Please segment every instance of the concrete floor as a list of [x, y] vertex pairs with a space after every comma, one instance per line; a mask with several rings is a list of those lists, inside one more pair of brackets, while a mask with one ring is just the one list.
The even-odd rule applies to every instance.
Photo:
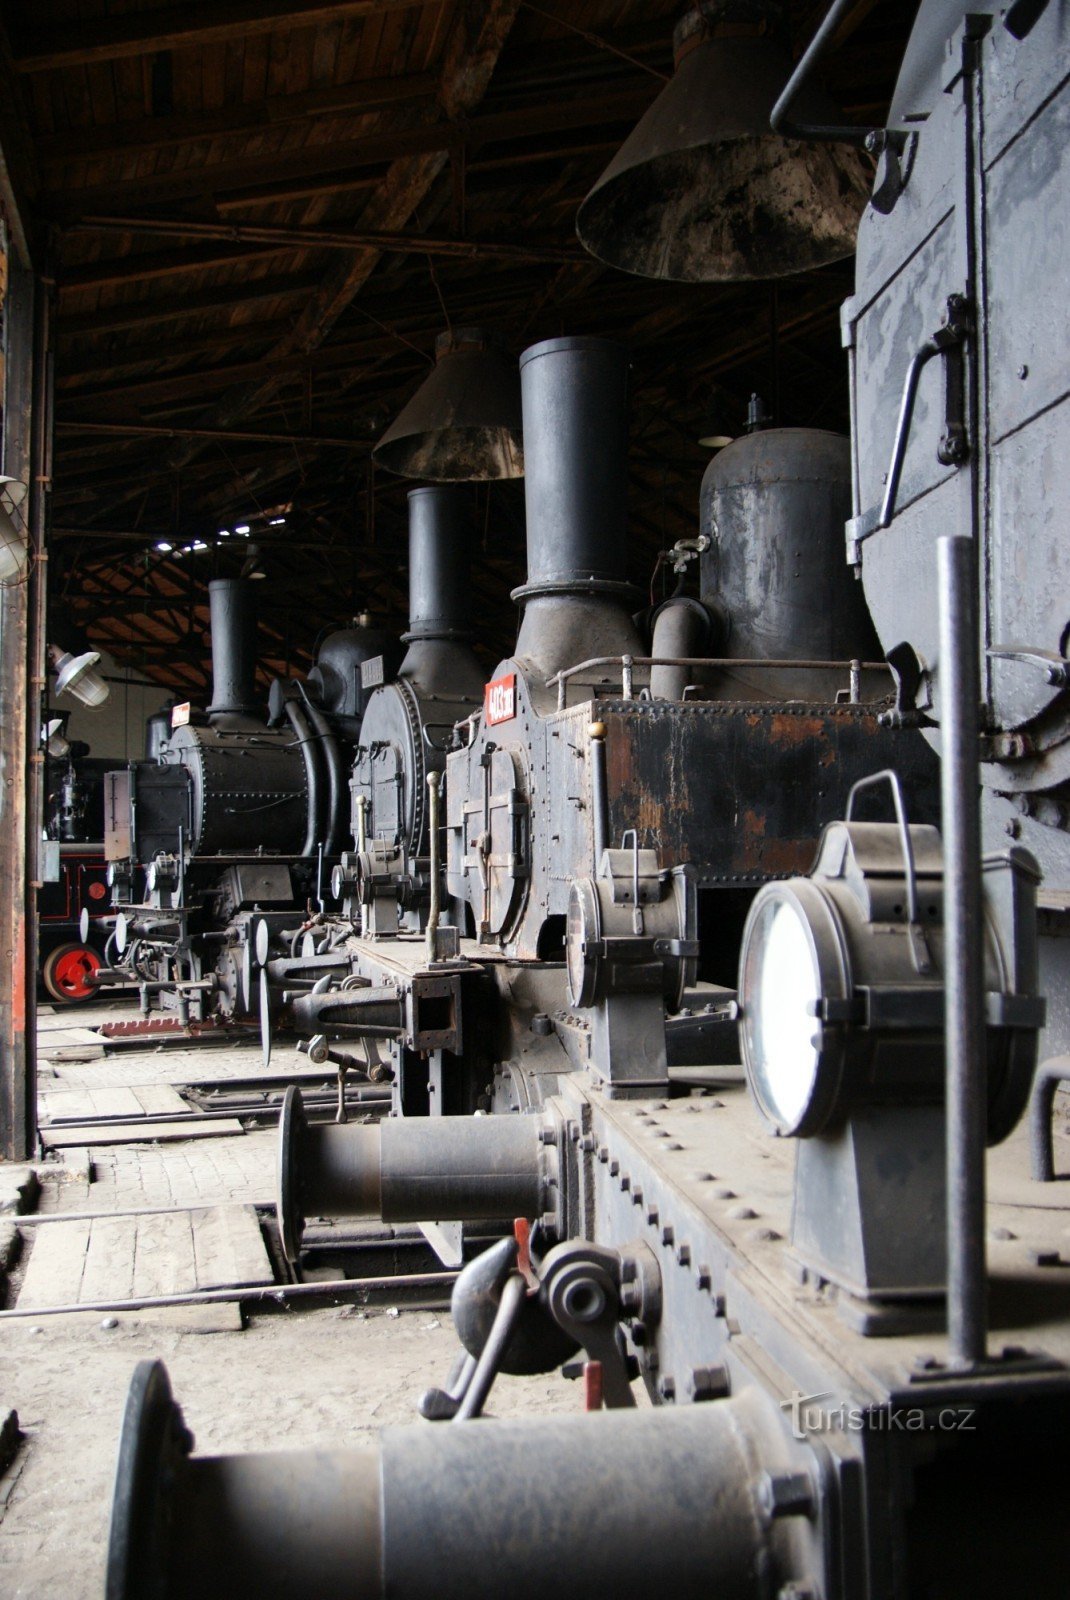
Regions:
[[[11, 1320], [0, 1331], [0, 1408], [16, 1408], [23, 1436], [17, 1455], [0, 1480], [0, 1594], [10, 1598], [62, 1596], [64, 1600], [98, 1600], [102, 1595], [110, 1497], [119, 1428], [130, 1375], [139, 1358], [163, 1357], [199, 1450], [223, 1451], [358, 1445], [383, 1425], [414, 1420], [414, 1400], [429, 1382], [443, 1379], [457, 1347], [446, 1311], [333, 1307], [314, 1310], [275, 1309], [246, 1316], [240, 1332], [233, 1311], [192, 1319], [181, 1311]], [[39, 1211], [120, 1211], [138, 1206], [268, 1202], [274, 1192], [274, 1131], [169, 1144], [134, 1143], [92, 1150], [92, 1181], [87, 1181], [85, 1150], [68, 1151], [66, 1160], [33, 1163], [43, 1182]], [[106, 1016], [131, 1014], [102, 1006], [41, 1017], [42, 1117], [59, 1094], [85, 1089], [185, 1082], [199, 1078], [254, 1075], [260, 1071], [259, 1048], [166, 1049], [71, 1061], [78, 1047], [59, 1043], [68, 1027], [93, 1027]], [[580, 1388], [555, 1377], [502, 1380], [492, 1399], [496, 1416], [577, 1410]], [[279, 1050], [272, 1067], [280, 1073], [303, 1059]], [[26, 1257], [8, 1285], [7, 1306], [14, 1304]], [[46, 1227], [21, 1229], [26, 1240]]]

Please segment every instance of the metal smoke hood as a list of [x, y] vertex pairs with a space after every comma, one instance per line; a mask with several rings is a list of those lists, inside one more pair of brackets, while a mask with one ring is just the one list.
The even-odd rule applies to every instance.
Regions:
[[503, 479], [523, 476], [523, 460], [519, 368], [493, 333], [469, 326], [444, 332], [436, 341], [436, 366], [371, 453], [378, 465], [401, 475], [439, 482]]
[[[708, 0], [685, 15], [674, 32], [675, 73], [584, 201], [577, 215], [577, 235], [587, 251], [608, 265], [642, 276], [694, 282], [766, 279], [810, 269], [853, 254], [858, 223], [869, 193], [864, 164], [856, 151], [782, 138], [770, 132], [770, 112], [793, 71], [786, 41], [784, 6], [777, 0]], [[798, 116], [828, 124], [839, 120], [821, 92], [807, 90], [798, 98]]]

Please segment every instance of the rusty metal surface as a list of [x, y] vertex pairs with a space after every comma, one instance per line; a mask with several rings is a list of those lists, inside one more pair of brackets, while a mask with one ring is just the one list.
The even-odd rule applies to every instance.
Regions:
[[882, 730], [872, 710], [843, 706], [711, 704], [707, 705], [601, 704], [598, 717], [607, 725], [611, 840], [630, 827], [638, 827], [640, 846], [656, 846], [663, 866], [693, 862], [702, 886], [752, 885], [809, 869], [823, 823], [842, 814], [847, 794], [855, 779], [890, 764], [902, 773], [913, 821], [935, 821], [939, 815], [937, 761], [918, 734]]

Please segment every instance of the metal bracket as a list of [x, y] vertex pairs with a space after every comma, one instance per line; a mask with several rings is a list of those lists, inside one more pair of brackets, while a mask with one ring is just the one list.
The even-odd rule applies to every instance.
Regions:
[[602, 1399], [608, 1408], [636, 1407], [627, 1361], [618, 1330], [623, 1311], [620, 1292], [621, 1258], [618, 1252], [583, 1241], [568, 1241], [549, 1252], [540, 1272], [549, 1310], [560, 1327], [585, 1350], [590, 1361], [599, 1363], [602, 1370]]
[[989, 658], [1010, 660], [1036, 668], [1044, 674], [1049, 685], [1059, 688], [1070, 686], [1070, 661], [1057, 652], [1020, 644], [1010, 644], [988, 648], [986, 654]]
[[927, 667], [912, 645], [904, 640], [888, 651], [885, 658], [895, 681], [895, 703], [893, 708], [878, 715], [879, 726], [892, 729], [933, 726], [933, 721], [917, 704], [924, 685]]

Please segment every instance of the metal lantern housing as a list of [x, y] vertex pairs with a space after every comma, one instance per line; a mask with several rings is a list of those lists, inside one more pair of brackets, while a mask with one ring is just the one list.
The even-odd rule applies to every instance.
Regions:
[[[674, 32], [675, 74], [583, 202], [577, 216], [577, 235], [586, 249], [604, 263], [637, 275], [687, 282], [769, 279], [814, 268], [853, 254], [856, 229], [868, 194], [863, 164], [855, 151], [781, 138], [770, 131], [770, 113], [793, 69], [784, 36], [784, 6], [771, 0], [711, 0], [686, 14]], [[822, 94], [807, 90], [800, 98], [799, 114], [828, 125], [836, 115]]]
[[[743, 936], [740, 965], [741, 1043], [750, 1091], [764, 1119], [778, 1134], [808, 1139], [838, 1125], [860, 1104], [941, 1102], [943, 1095], [944, 1046], [943, 913], [943, 851], [935, 827], [910, 827], [910, 859], [905, 859], [902, 830], [892, 824], [835, 822], [825, 830], [812, 876], [765, 884], [752, 904]], [[1035, 896], [1036, 872], [1028, 853], [1017, 848], [986, 861], [985, 951], [989, 1143], [999, 1143], [1014, 1128], [1025, 1106], [1032, 1077], [1037, 1019], [1035, 928], [1020, 906]], [[1014, 906], [1008, 924], [1003, 915], [1008, 893]]]
[[491, 480], [523, 476], [522, 430], [519, 369], [494, 334], [470, 327], [450, 330], [436, 339], [436, 366], [372, 451], [377, 464], [400, 475], [437, 482]]
[[[18, 495], [25, 495], [25, 487], [15, 478], [0, 475], [0, 584], [20, 579], [28, 565], [28, 547], [25, 539], [15, 526], [10, 509]], [[9, 486], [19, 486], [14, 492]]]
[[[748, 1085], [762, 1117], [775, 1134], [799, 1138], [792, 1226], [792, 1248], [808, 1270], [842, 1290], [841, 1307], [867, 1332], [897, 1332], [933, 1316], [946, 1288], [945, 952], [943, 847], [936, 828], [907, 825], [896, 784], [897, 824], [861, 822], [846, 820], [826, 827], [810, 877], [766, 884], [754, 899], [744, 931], [739, 974], [740, 1038]], [[1035, 896], [1039, 873], [1030, 853], [1016, 847], [984, 862], [985, 1134], [996, 1145], [1014, 1129], [1028, 1101], [1045, 1004], [1038, 996]]]
[[50, 651], [53, 668], [56, 672], [56, 690], [57, 694], [68, 693], [88, 709], [94, 709], [106, 701], [110, 693], [110, 687], [96, 669], [101, 659], [100, 653], [91, 651], [75, 656], [68, 652], [63, 652], [53, 645]]

